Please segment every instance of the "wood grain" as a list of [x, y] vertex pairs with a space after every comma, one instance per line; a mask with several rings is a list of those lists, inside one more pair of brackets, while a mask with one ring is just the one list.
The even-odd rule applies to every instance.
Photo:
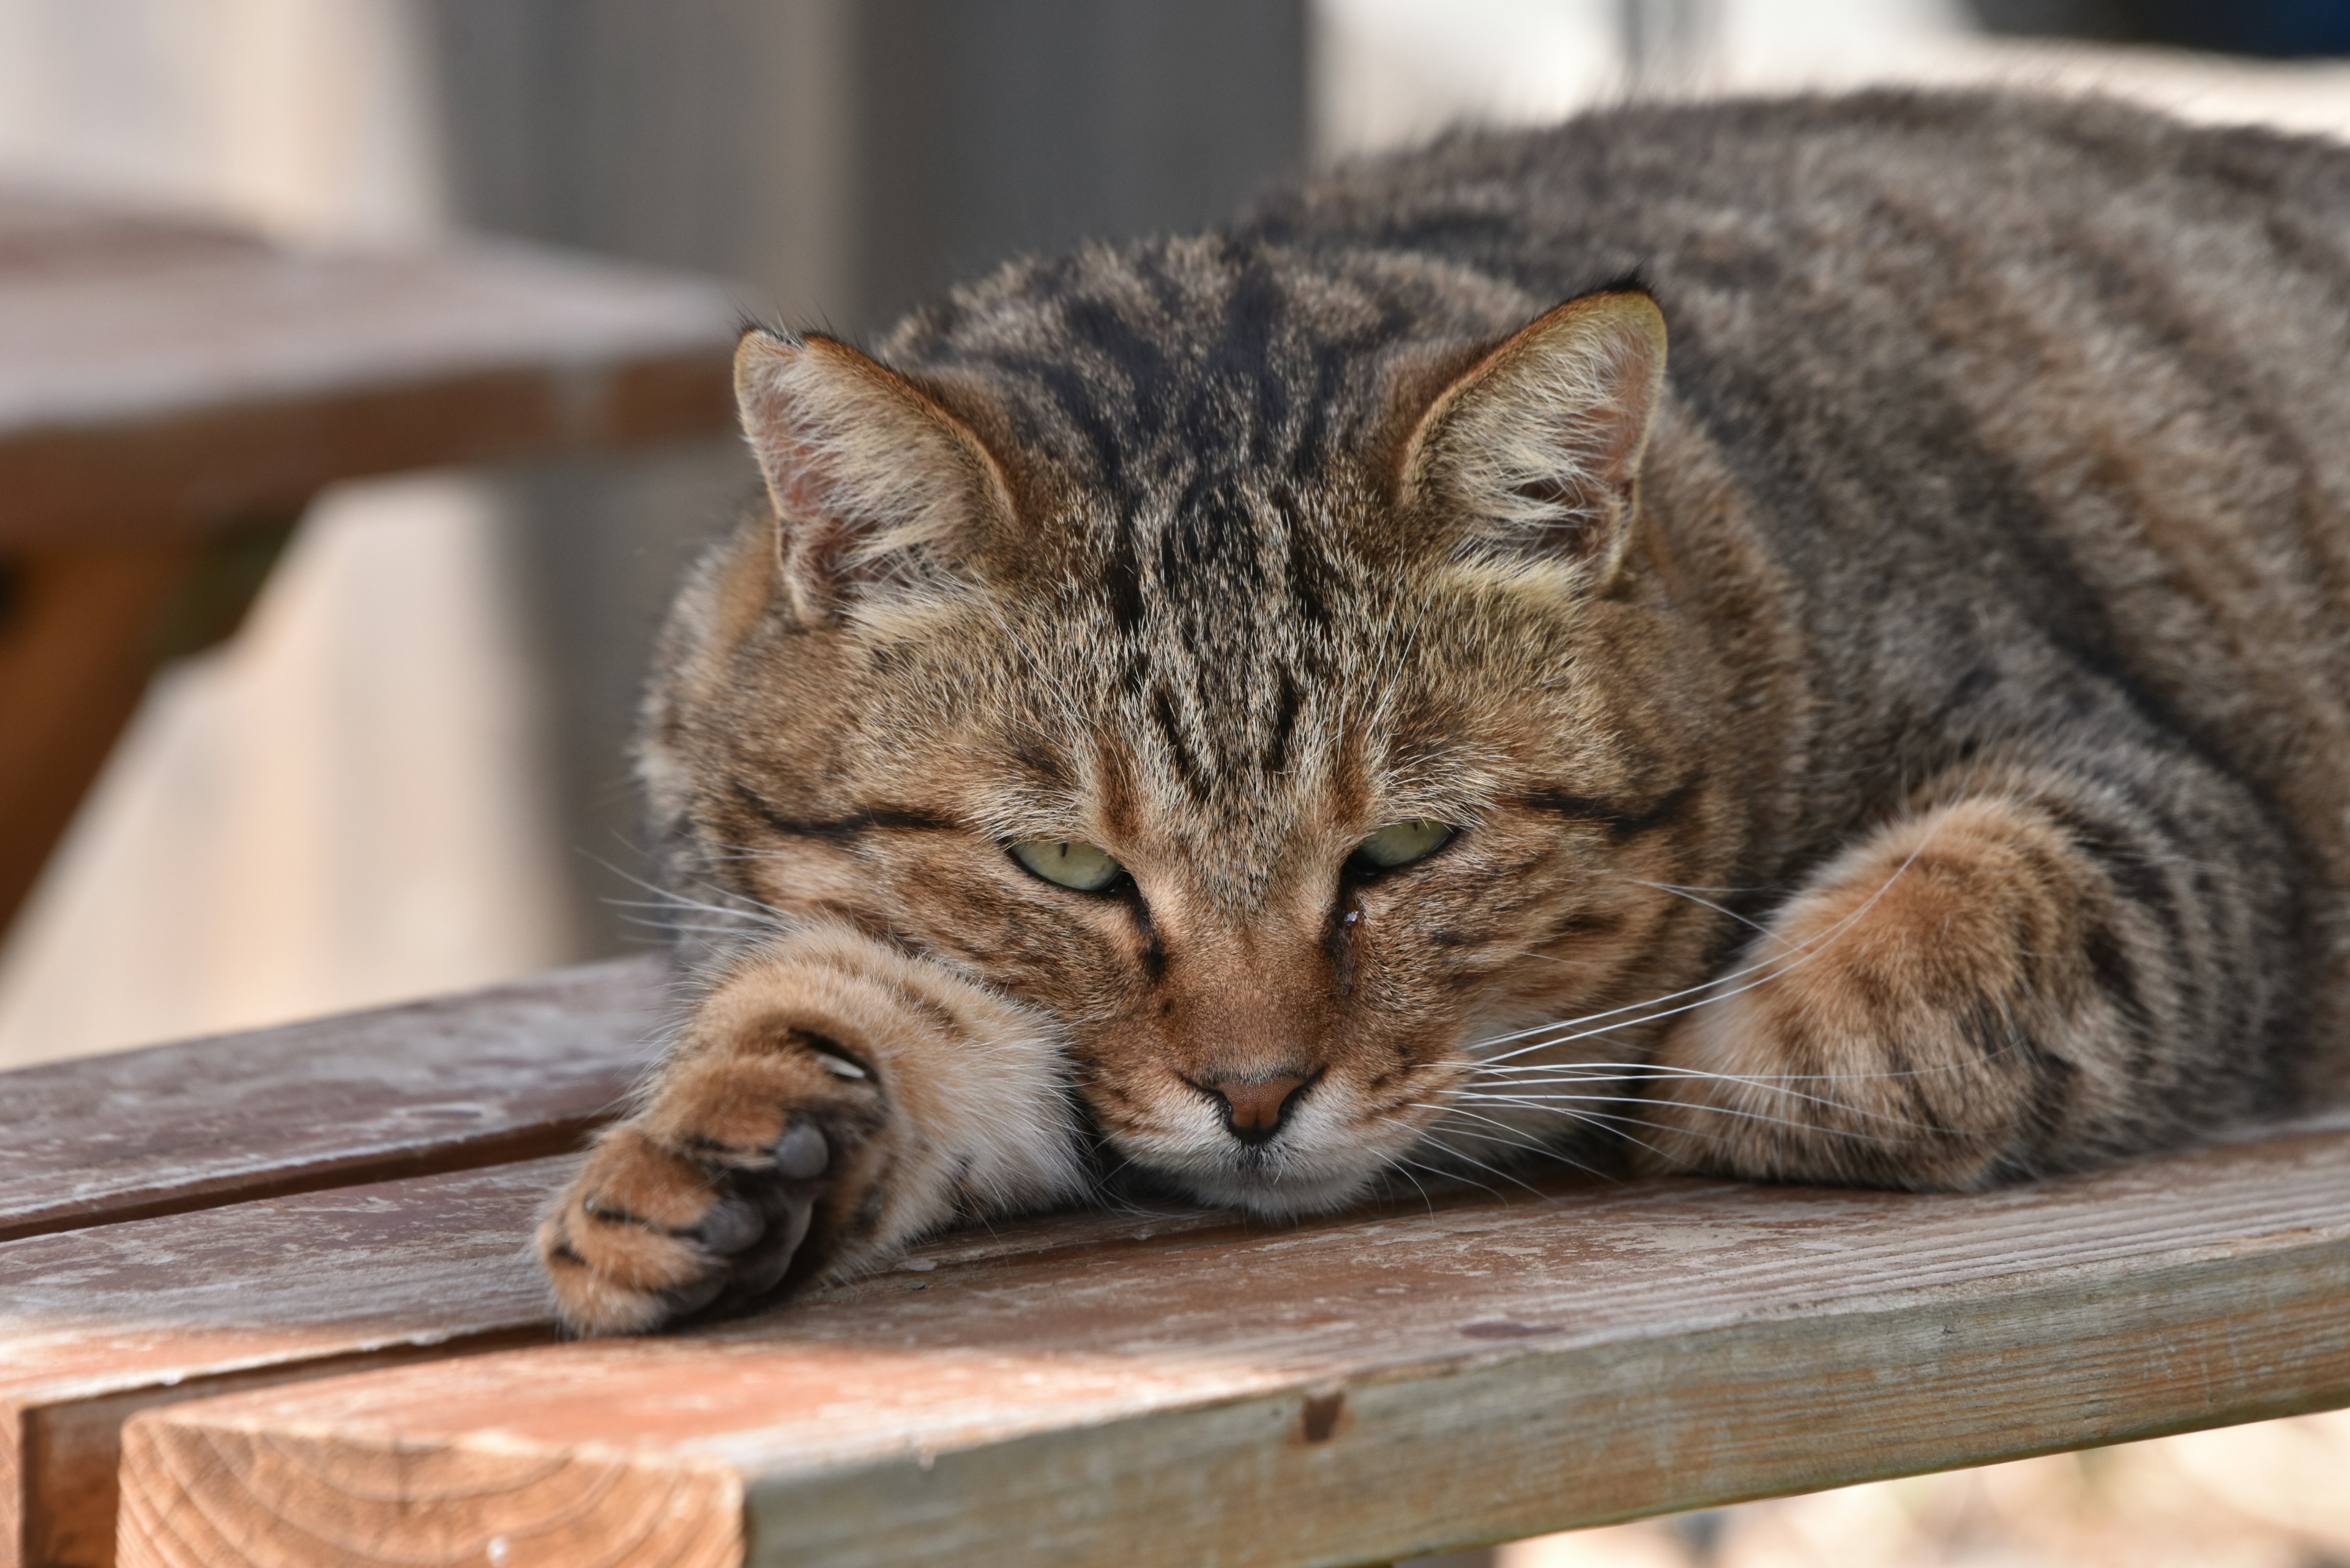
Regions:
[[551, 1336], [546, 1289], [521, 1243], [547, 1194], [567, 1180], [576, 1163], [567, 1157], [476, 1172], [368, 1185], [0, 1244], [0, 1568], [103, 1568], [113, 1561], [115, 1479], [120, 1423], [136, 1410], [206, 1395]]
[[196, 223], [88, 211], [19, 192], [0, 197], [0, 546], [139, 539], [216, 528], [359, 475], [728, 431], [733, 424], [729, 365], [738, 314], [719, 286], [703, 280], [509, 245], [484, 244], [407, 254], [286, 250]]
[[[1958, 1198], [1655, 1181], [1285, 1228], [1190, 1224], [1076, 1245], [937, 1254], [747, 1324], [665, 1340], [560, 1345], [226, 1397], [139, 1415], [125, 1432], [122, 1562], [132, 1564], [563, 1563], [1346, 1564], [1730, 1500], [2350, 1403], [2350, 1133], [2303, 1131], [1995, 1194]], [[605, 1526], [589, 1497], [626, 1499], [626, 1525]]]
[[10, 1135], [0, 1142], [0, 1241], [280, 1194], [536, 1158], [576, 1147], [588, 1130], [612, 1114], [653, 1056], [665, 1002], [662, 961], [650, 957], [593, 964], [486, 991], [271, 1029], [60, 1063], [0, 1075]]
[[[133, 1413], [187, 1399], [552, 1338], [548, 1297], [525, 1241], [548, 1194], [567, 1181], [576, 1161], [567, 1157], [469, 1172], [365, 1185], [0, 1243], [0, 1568], [100, 1568], [112, 1562], [120, 1426]], [[935, 1264], [1042, 1253], [1225, 1223], [1218, 1217], [1179, 1212], [1141, 1221], [1124, 1214], [1070, 1212], [940, 1239], [923, 1255]], [[592, 1561], [583, 1540], [630, 1534], [622, 1503], [640, 1479], [603, 1463], [546, 1468], [504, 1478], [536, 1509], [571, 1520], [566, 1560]], [[730, 1474], [722, 1481], [739, 1511], [739, 1487]]]

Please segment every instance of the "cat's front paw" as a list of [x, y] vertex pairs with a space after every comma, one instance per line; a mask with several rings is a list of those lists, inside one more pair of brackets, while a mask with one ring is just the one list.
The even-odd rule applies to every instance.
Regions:
[[610, 1128], [538, 1232], [538, 1249], [564, 1324], [583, 1334], [644, 1332], [693, 1314], [737, 1311], [775, 1292], [798, 1259], [806, 1266], [826, 1243], [824, 1216], [858, 1185], [861, 1156], [886, 1121], [885, 1106], [870, 1071], [829, 1038], [789, 1028], [758, 1038], [726, 1042], [683, 1062], [643, 1112]]
[[1894, 822], [1829, 864], [1775, 916], [1765, 941], [1715, 995], [1685, 1011], [1659, 1043], [1638, 1162], [1651, 1168], [1708, 1171], [1747, 1178], [1968, 1190], [2063, 1164], [2058, 1133], [2094, 1091], [2097, 1052], [2113, 1040], [2126, 1060], [2126, 1035], [2102, 1012], [2083, 915], [2098, 909], [2079, 855], [2054, 822], [2025, 803], [1976, 797]]

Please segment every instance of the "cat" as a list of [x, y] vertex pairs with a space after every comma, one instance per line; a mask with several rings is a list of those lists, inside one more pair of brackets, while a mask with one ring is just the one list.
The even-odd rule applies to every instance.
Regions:
[[694, 995], [666, 1062], [543, 1223], [539, 1248], [575, 1331], [639, 1331], [870, 1267], [954, 1218], [1079, 1199], [1118, 1168], [1202, 1201], [1276, 1216], [1326, 1210], [1424, 1168], [1471, 1176], [1614, 1145], [1640, 1170], [1970, 1190], [2155, 1149], [2340, 1093], [2350, 948], [2350, 150], [2251, 130], [2194, 130], [2106, 101], [1887, 93], [1616, 109], [1533, 133], [1462, 133], [1273, 195], [1225, 231], [1018, 262], [905, 320], [868, 356], [833, 337], [752, 329], [736, 362], [743, 421], [769, 493], [691, 575], [660, 645], [638, 757]]

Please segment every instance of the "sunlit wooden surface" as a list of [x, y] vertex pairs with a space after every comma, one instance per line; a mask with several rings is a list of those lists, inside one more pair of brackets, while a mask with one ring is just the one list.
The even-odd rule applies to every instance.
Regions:
[[1984, 1197], [1921, 1197], [1672, 1181], [1574, 1188], [1290, 1226], [1115, 1223], [1093, 1236], [1014, 1232], [948, 1242], [889, 1272], [743, 1324], [669, 1338], [527, 1348], [229, 1397], [137, 1417], [126, 1431], [121, 1474], [125, 1563], [504, 1562], [1340, 1565], [1689, 1507], [2314, 1408], [2350, 1400], [2350, 1135], [2293, 1136]]
[[1285, 1226], [1170, 1209], [1045, 1216], [944, 1237], [889, 1271], [743, 1321], [655, 1339], [557, 1344], [523, 1238], [586, 1128], [612, 1113], [657, 1043], [660, 971], [639, 961], [418, 1007], [0, 1075], [25, 1152], [0, 1177], [20, 1237], [0, 1251], [0, 1537], [21, 1563], [105, 1563], [105, 1476], [118, 1476], [123, 1563], [902, 1563], [1343, 1564], [1796, 1490], [2350, 1404], [2350, 1127], [2318, 1124], [1985, 1196], [1919, 1196], [1703, 1182], [1537, 1179], [1538, 1190], [1404, 1192], [1350, 1214]]

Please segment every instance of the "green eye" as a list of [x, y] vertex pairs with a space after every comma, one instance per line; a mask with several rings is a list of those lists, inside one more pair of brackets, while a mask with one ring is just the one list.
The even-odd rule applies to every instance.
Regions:
[[1355, 851], [1356, 858], [1379, 870], [1394, 869], [1419, 861], [1443, 846], [1452, 836], [1454, 830], [1444, 823], [1418, 819], [1388, 826], [1367, 837]]
[[1103, 850], [1093, 845], [1075, 841], [1031, 840], [1011, 845], [1011, 854], [1031, 872], [1049, 882], [1078, 891], [1094, 892], [1105, 889], [1121, 875], [1124, 868]]

